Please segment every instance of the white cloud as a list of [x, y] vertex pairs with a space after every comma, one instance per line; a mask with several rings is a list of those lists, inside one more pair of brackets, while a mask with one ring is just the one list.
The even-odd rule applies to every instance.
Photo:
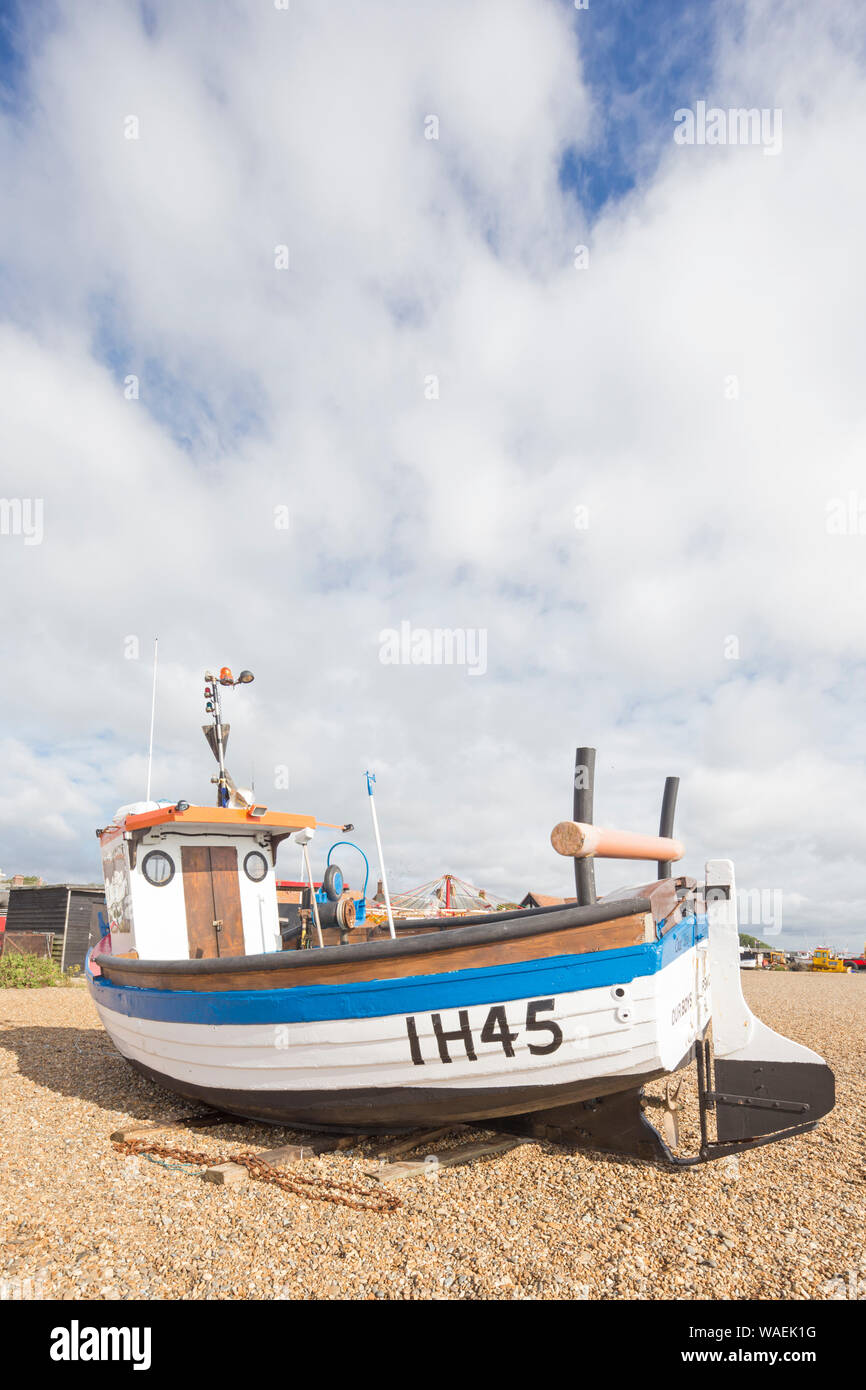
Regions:
[[[723, 29], [709, 101], [784, 108], [784, 153], [675, 146], [668, 131], [657, 172], [593, 226], [556, 183], [560, 155], [601, 120], [584, 85], [571, 10], [550, 4], [256, 8], [190, 3], [161, 7], [150, 38], [131, 7], [71, 7], [31, 54], [28, 100], [0, 144], [11, 202], [0, 231], [9, 307], [1, 333], [3, 495], [45, 499], [45, 543], [2, 537], [5, 728], [14, 741], [0, 788], [3, 863], [89, 879], [96, 870], [91, 828], [143, 790], [152, 634], [159, 632], [162, 664], [156, 763], [159, 794], [209, 797], [210, 766], [201, 734], [199, 675], [214, 660], [251, 665], [258, 683], [233, 699], [232, 767], [266, 796], [277, 763], [291, 767], [290, 804], [367, 830], [363, 767], [373, 762], [395, 887], [420, 882], [447, 868], [501, 892], [567, 891], [571, 868], [548, 848], [549, 826], [568, 810], [573, 744], [599, 744], [598, 817], [644, 828], [655, 820], [664, 773], [683, 774], [681, 825], [693, 871], [710, 855], [736, 854], [742, 885], [784, 890], [792, 927], [857, 943], [862, 935], [863, 729], [858, 706], [866, 535], [827, 535], [827, 500], [866, 489], [862, 403], [865, 199], [858, 152], [866, 138], [862, 12], [850, 5], [745, 7], [745, 29]], [[405, 619], [419, 626], [488, 630], [488, 673], [380, 665], [377, 634]], [[573, 246], [588, 238], [590, 269], [574, 270]], [[126, 635], [140, 636], [141, 660], [123, 659]], [[126, 374], [140, 376], [140, 400], [123, 399]], [[274, 529], [275, 505], [289, 506], [290, 530]], [[426, 115], [439, 116], [439, 141], [423, 138]], [[278, 244], [290, 247], [290, 270], [273, 268]], [[140, 118], [139, 140], [123, 138], [127, 115]], [[574, 528], [575, 506], [589, 507], [589, 529]], [[439, 399], [424, 398], [428, 375], [440, 378]], [[48, 778], [41, 750], [61, 751]]]

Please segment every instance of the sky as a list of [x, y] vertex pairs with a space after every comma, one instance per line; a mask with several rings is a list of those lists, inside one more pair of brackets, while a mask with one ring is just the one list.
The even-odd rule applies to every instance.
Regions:
[[[209, 802], [213, 767], [203, 736], [203, 672], [214, 664], [254, 670], [255, 683], [226, 695], [230, 771], [269, 806], [356, 824], [358, 842], [376, 860], [363, 773], [373, 768], [390, 882], [401, 890], [449, 871], [504, 897], [572, 892], [572, 865], [550, 849], [550, 828], [571, 813], [574, 747], [597, 747], [596, 821], [647, 832], [656, 829], [665, 775], [679, 775], [683, 869], [700, 879], [707, 858], [732, 857], [744, 904], [742, 928], [786, 948], [822, 943], [859, 950], [866, 939], [863, 619], [866, 509], [863, 321], [866, 295], [866, 10], [854, 0], [645, 0], [378, 3], [199, 0], [71, 4], [0, 4], [0, 868], [66, 882], [99, 878], [95, 829], [145, 793], [154, 636], [160, 637], [153, 795]], [[641, 866], [598, 864], [601, 890], [647, 876]], [[436, 662], [435, 632], [453, 633], [459, 662]], [[764, 114], [755, 129], [727, 116], [742, 107]], [[319, 830], [313, 864], [320, 869], [332, 837]], [[277, 868], [293, 877], [295, 851], [283, 846]]]

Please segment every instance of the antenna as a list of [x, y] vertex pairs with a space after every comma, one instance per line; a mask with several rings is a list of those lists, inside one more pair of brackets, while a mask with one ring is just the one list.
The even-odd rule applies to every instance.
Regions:
[[373, 785], [376, 781], [375, 774], [367, 770], [365, 774], [370, 802], [370, 806], [382, 877], [383, 893], [385, 900], [390, 936], [394, 939], [396, 935], [394, 925], [392, 907], [388, 887], [381, 840], [373, 793]]
[[154, 637], [154, 644], [152, 699], [149, 745], [146, 792], [145, 800], [149, 802], [151, 798], [151, 784], [153, 745], [154, 735], [156, 692], [157, 684], [158, 638]]

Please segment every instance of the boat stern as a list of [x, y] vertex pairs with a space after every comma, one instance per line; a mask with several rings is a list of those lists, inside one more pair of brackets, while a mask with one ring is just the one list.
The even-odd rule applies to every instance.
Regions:
[[739, 964], [739, 939], [735, 874], [731, 860], [710, 860], [706, 866], [706, 889], [709, 930], [709, 960], [713, 1005], [712, 1040], [712, 1085], [706, 1091], [705, 1104], [715, 1114], [716, 1144], [747, 1147], [811, 1128], [835, 1105], [835, 1076], [825, 1060], [811, 1049], [771, 1029], [753, 1014], [743, 995]]

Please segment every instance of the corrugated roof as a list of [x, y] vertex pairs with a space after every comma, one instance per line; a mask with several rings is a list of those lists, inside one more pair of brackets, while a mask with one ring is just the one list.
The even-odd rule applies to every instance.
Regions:
[[551, 907], [565, 904], [567, 902], [576, 902], [576, 897], [570, 897], [564, 898], [542, 894], [531, 891], [524, 896], [521, 902], [521, 906], [531, 898], [536, 905], [542, 907]]

